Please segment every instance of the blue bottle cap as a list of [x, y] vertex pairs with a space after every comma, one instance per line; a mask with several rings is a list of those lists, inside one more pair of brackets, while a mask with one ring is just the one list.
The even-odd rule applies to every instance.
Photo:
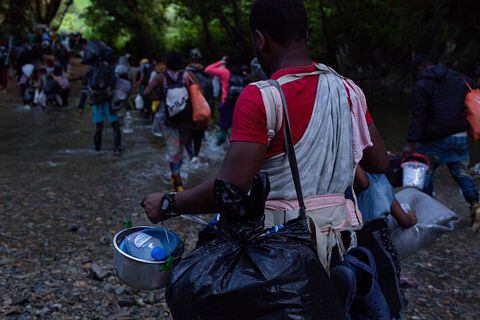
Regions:
[[167, 253], [165, 251], [163, 247], [156, 247], [152, 249], [151, 254], [152, 258], [157, 261], [161, 261], [165, 259], [167, 257]]

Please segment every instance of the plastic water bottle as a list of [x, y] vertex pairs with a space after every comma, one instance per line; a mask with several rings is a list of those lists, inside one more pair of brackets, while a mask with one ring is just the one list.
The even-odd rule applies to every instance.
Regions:
[[125, 245], [127, 253], [135, 257], [143, 260], [156, 261], [161, 261], [165, 259], [168, 255], [168, 248], [163, 245], [161, 241], [157, 238], [142, 231], [140, 231], [131, 234], [125, 238]]
[[133, 132], [133, 118], [130, 112], [127, 112], [125, 117], [124, 120], [123, 127], [122, 129], [123, 133], [128, 134]]
[[266, 234], [268, 235], [276, 233], [285, 228], [284, 227], [283, 225], [275, 225], [275, 226], [267, 230]]
[[218, 230], [218, 226], [220, 219], [220, 214], [216, 214], [214, 218], [213, 219], [209, 221], [208, 225], [211, 230]]

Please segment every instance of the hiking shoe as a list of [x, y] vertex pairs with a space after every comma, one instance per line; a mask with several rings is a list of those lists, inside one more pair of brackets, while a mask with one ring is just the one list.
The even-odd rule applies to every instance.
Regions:
[[120, 156], [122, 154], [122, 150], [119, 148], [115, 148], [117, 149], [114, 149], [113, 155], [116, 156]]
[[351, 249], [345, 257], [345, 263], [355, 271], [356, 281], [356, 289], [355, 298], [350, 310], [350, 316], [352, 320], [391, 320], [391, 318], [388, 305], [377, 281], [377, 274], [374, 257], [369, 250], [361, 247], [357, 247], [352, 249]]
[[198, 156], [194, 156], [190, 161], [190, 163], [195, 164], [195, 163], [199, 163], [200, 161], [199, 157]]
[[331, 270], [331, 280], [337, 292], [339, 298], [343, 306], [342, 313], [344, 319], [347, 314], [353, 302], [355, 296], [356, 290], [356, 281], [355, 272], [351, 268], [346, 265], [341, 264], [335, 267]]
[[472, 228], [474, 232], [479, 233], [480, 233], [480, 205], [479, 203], [475, 203], [470, 206], [470, 212]]
[[182, 181], [180, 174], [173, 174], [171, 175], [171, 179], [173, 186], [173, 190], [176, 192], [180, 192], [184, 191], [184, 189]]

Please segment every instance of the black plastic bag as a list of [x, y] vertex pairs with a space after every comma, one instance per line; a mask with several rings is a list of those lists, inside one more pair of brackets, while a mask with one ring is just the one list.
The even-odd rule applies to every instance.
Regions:
[[342, 319], [340, 311], [340, 303], [335, 291], [314, 250], [306, 218], [299, 218], [286, 223], [283, 229], [276, 233], [266, 234], [264, 230], [264, 206], [269, 190], [269, 184], [266, 175], [257, 175], [249, 196], [234, 186], [217, 179], [214, 188], [221, 215], [219, 225], [221, 232], [216, 233], [212, 239], [207, 239], [177, 265], [173, 271], [170, 284], [167, 289], [166, 298], [174, 319]]

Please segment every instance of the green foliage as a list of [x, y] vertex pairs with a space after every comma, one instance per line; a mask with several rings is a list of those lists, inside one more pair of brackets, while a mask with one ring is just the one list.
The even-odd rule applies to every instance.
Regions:
[[68, 11], [65, 16], [59, 27], [60, 31], [71, 32], [81, 32], [87, 36], [87, 37], [92, 35], [91, 28], [87, 24], [83, 14], [91, 4], [91, 0], [75, 0], [73, 4]]
[[101, 39], [112, 45], [119, 50], [128, 52], [137, 57], [148, 55], [153, 56], [159, 55], [163, 48], [164, 44], [165, 21], [164, 17], [165, 7], [162, 1], [134, 0], [91, 0], [91, 4], [86, 10], [83, 16], [87, 25], [91, 27], [91, 37]]
[[[393, 73], [409, 73], [408, 65], [414, 52], [428, 53], [450, 65], [467, 67], [468, 63], [475, 59], [480, 51], [480, 43], [473, 38], [480, 30], [480, 5], [478, 1], [422, 0], [401, 1], [395, 0], [305, 0], [310, 20], [310, 48], [315, 59], [329, 64], [354, 77], [381, 77]], [[163, 57], [167, 50], [175, 49], [185, 54], [193, 47], [199, 47], [208, 60], [216, 59], [225, 54], [242, 56], [248, 59], [252, 54], [248, 24], [249, 11], [253, 0], [75, 0], [63, 18], [62, 11], [71, 0], [50, 0], [40, 1], [58, 10], [52, 25], [60, 23], [63, 30], [83, 32], [87, 38], [99, 38], [113, 45], [117, 50], [129, 52], [137, 58], [147, 57]], [[0, 12], [8, 12], [0, 18], [13, 28], [20, 29], [25, 26], [32, 26], [38, 16], [33, 9], [32, 0], [0, 0]]]

